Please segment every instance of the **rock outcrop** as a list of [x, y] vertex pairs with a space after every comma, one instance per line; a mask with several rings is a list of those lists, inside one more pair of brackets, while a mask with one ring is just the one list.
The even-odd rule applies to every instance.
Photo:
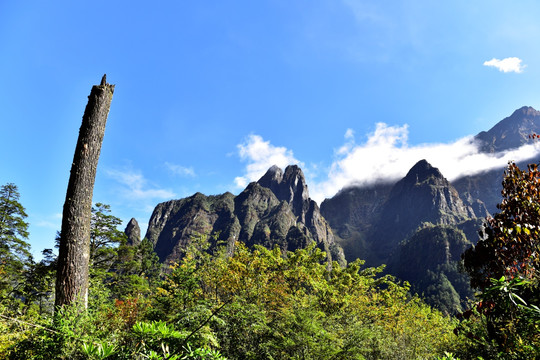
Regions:
[[141, 231], [138, 223], [135, 218], [132, 218], [127, 225], [124, 231], [127, 237], [127, 244], [132, 246], [136, 246], [140, 244], [141, 242]]
[[384, 205], [377, 223], [370, 235], [372, 242], [377, 243], [374, 253], [376, 261], [385, 261], [398, 244], [409, 236], [420, 226], [424, 223], [430, 223], [436, 225], [456, 225], [476, 217], [473, 209], [463, 203], [457, 191], [440, 172], [437, 168], [433, 167], [424, 159], [413, 166], [405, 177], [394, 185], [388, 199]]
[[325, 200], [321, 206], [322, 214], [329, 222], [338, 236], [338, 241], [344, 249], [348, 262], [361, 257], [369, 265], [378, 265], [386, 263], [398, 244], [409, 236], [424, 223], [457, 226], [476, 217], [473, 208], [462, 201], [457, 190], [444, 177], [437, 168], [433, 167], [424, 159], [413, 166], [405, 177], [393, 185], [385, 184], [361, 188], [349, 188], [337, 194], [334, 198]]
[[310, 198], [304, 175], [298, 166], [288, 166], [284, 171], [274, 165], [259, 181], [251, 183], [237, 197], [230, 193], [214, 196], [208, 196], [198, 193], [188, 198], [161, 203], [155, 209], [151, 217], [146, 237], [154, 244], [154, 248], [161, 261], [178, 261], [182, 256], [183, 252], [191, 242], [194, 236], [209, 235], [216, 237], [215, 241], [224, 241], [231, 250], [235, 241], [240, 240], [249, 246], [257, 244], [272, 248], [276, 245], [285, 250], [292, 251], [306, 246], [313, 241], [327, 253], [329, 260], [335, 260], [344, 263], [343, 251], [336, 242], [330, 227], [320, 213], [318, 205]]

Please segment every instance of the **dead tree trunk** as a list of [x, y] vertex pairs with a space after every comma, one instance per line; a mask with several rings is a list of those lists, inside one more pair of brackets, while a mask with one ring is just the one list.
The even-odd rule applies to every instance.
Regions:
[[83, 117], [73, 161], [64, 205], [61, 231], [57, 273], [55, 305], [59, 307], [80, 300], [87, 308], [88, 296], [90, 238], [91, 213], [93, 192], [97, 166], [105, 130], [106, 122], [115, 86], [107, 83], [105, 74], [100, 85], [93, 85]]

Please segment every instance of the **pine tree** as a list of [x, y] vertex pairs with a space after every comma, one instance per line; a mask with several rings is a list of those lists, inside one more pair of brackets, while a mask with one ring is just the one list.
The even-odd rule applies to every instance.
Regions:
[[31, 256], [29, 251], [30, 245], [26, 240], [28, 239], [28, 223], [24, 220], [27, 216], [24, 208], [19, 202], [20, 195], [16, 185], [12, 183], [8, 183], [0, 188], [0, 293], [10, 293], [15, 288], [19, 281], [23, 269], [30, 260]]
[[108, 271], [117, 257], [117, 246], [126, 241], [126, 235], [116, 227], [122, 224], [122, 220], [111, 214], [110, 205], [100, 203], [96, 203], [92, 209], [90, 239], [90, 264], [92, 271], [102, 270]]

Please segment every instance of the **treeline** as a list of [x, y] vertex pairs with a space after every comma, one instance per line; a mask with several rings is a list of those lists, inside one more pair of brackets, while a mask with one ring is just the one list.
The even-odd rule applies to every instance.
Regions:
[[248, 248], [240, 242], [228, 249], [207, 236], [200, 236], [186, 249], [179, 263], [163, 268], [148, 241], [144, 240], [139, 244], [129, 244], [126, 235], [118, 229], [121, 223], [105, 204], [96, 204], [92, 210], [90, 249], [90, 284], [87, 310], [75, 304], [54, 308], [56, 260], [52, 250], [45, 250], [43, 260], [34, 263], [29, 253], [26, 215], [15, 184], [2, 185], [0, 198], [0, 358], [17, 359], [532, 359], [540, 358], [540, 272], [540, 173], [534, 164], [524, 171], [511, 163], [504, 178], [500, 213], [487, 220], [483, 239], [463, 255], [463, 265], [470, 276], [472, 286], [478, 290], [477, 299], [471, 299], [469, 309], [454, 318], [431, 308], [420, 297], [411, 294], [408, 284], [382, 273], [383, 267], [366, 269], [360, 259], [343, 267], [336, 263], [328, 264], [324, 252], [313, 245], [305, 249], [284, 253], [280, 249]]

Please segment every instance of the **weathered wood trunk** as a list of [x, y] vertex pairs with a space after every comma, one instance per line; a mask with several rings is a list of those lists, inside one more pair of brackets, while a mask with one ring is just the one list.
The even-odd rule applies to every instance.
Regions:
[[100, 84], [92, 87], [82, 121], [73, 161], [64, 205], [61, 231], [57, 273], [55, 306], [59, 307], [80, 300], [87, 308], [88, 294], [90, 239], [90, 231], [92, 200], [97, 166], [105, 130], [106, 123], [114, 90], [114, 85], [107, 84], [105, 74]]

